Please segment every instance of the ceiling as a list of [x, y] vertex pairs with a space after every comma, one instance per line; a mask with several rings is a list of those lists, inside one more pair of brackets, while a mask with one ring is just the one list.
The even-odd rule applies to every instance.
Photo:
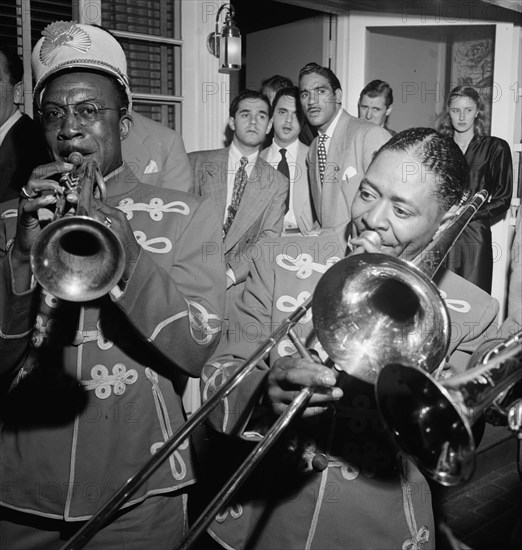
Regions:
[[235, 20], [244, 35], [264, 29], [327, 13], [338, 14], [346, 14], [350, 11], [362, 11], [382, 13], [399, 14], [404, 13], [406, 9], [413, 15], [422, 13], [427, 16], [448, 13], [448, 18], [454, 18], [461, 13], [464, 18], [506, 20], [521, 19], [522, 9], [522, 0], [467, 0], [463, 2], [457, 2], [453, 0], [231, 0], [236, 12]]

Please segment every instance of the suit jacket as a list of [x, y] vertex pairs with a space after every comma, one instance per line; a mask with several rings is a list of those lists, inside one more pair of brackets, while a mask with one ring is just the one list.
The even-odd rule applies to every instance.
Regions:
[[[373, 385], [343, 373], [338, 381], [344, 392], [335, 416], [326, 413], [308, 421], [300, 417], [290, 429], [290, 442], [283, 435], [281, 445], [271, 450], [242, 488], [220, 512], [211, 526], [212, 536], [226, 548], [257, 550], [273, 548], [306, 548], [341, 550], [348, 548], [403, 548], [434, 549], [434, 525], [429, 486], [417, 468], [401, 454], [389, 439], [376, 407]], [[271, 246], [260, 248], [265, 254], [254, 259], [241, 300], [228, 324], [238, 337], [222, 339], [210, 362], [204, 367], [201, 381], [203, 402], [210, 398], [269, 335], [276, 329], [311, 295], [324, 272], [345, 255], [346, 245], [339, 231], [327, 229], [316, 236], [286, 236], [271, 242]], [[211, 452], [213, 477], [226, 468], [237, 469], [238, 455], [251, 450], [251, 442], [257, 440], [274, 421], [273, 413], [262, 397], [268, 371], [279, 357], [296, 353], [295, 344], [286, 335], [269, 353], [237, 388], [231, 392], [208, 417], [215, 431], [239, 436], [248, 442], [234, 444], [235, 438], [222, 439], [218, 454]], [[487, 336], [498, 311], [498, 303], [489, 295], [449, 271], [439, 270], [435, 279], [448, 308], [451, 320], [450, 365], [458, 371], [463, 371], [471, 353]], [[294, 332], [305, 346], [316, 350], [323, 359], [325, 354], [313, 331], [313, 308], [294, 326]], [[327, 459], [326, 468], [316, 465], [314, 459], [318, 454]], [[399, 332], [406, 341], [413, 336], [409, 329]], [[430, 337], [431, 330], [427, 328], [426, 337]]]
[[[274, 238], [280, 236], [282, 231], [286, 197], [289, 189], [288, 179], [259, 157], [252, 170], [238, 209], [232, 224], [228, 231], [223, 243], [225, 260], [234, 273], [236, 284], [244, 282], [248, 273], [252, 255], [256, 255], [255, 246], [260, 238]], [[223, 221], [225, 215], [227, 188], [227, 172], [229, 148], [214, 150], [193, 152], [189, 154], [189, 160], [192, 167], [196, 194], [212, 198]], [[220, 235], [215, 238], [222, 239]]]
[[[293, 187], [293, 195], [292, 206], [300, 232], [304, 235], [308, 233], [313, 229], [315, 217], [313, 210], [310, 191], [307, 163], [307, 158], [309, 147], [299, 140], [297, 148], [296, 171], [294, 181], [290, 182]], [[260, 154], [261, 158], [267, 161], [269, 148], [265, 148]]]
[[134, 122], [130, 134], [122, 143], [123, 160], [129, 165], [139, 180], [145, 183], [162, 187], [189, 192], [193, 192], [193, 185], [192, 174], [181, 135], [171, 129], [148, 118], [134, 111], [132, 117]]
[[5, 137], [0, 147], [0, 203], [17, 197], [21, 188], [27, 181], [34, 167], [45, 163], [50, 162], [45, 142], [39, 124], [28, 116], [24, 114], [11, 128]]
[[363, 176], [369, 165], [375, 152], [390, 139], [390, 135], [385, 129], [367, 121], [353, 117], [343, 110], [328, 147], [327, 161], [324, 177], [324, 183], [321, 189], [317, 153], [318, 138], [311, 143], [308, 155], [310, 184], [313, 203], [321, 227], [334, 227], [343, 222], [347, 223], [351, 218], [350, 213], [352, 202]]

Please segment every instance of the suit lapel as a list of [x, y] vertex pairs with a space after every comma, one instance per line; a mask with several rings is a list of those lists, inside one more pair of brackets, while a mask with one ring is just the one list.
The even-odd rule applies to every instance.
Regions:
[[321, 212], [321, 219], [325, 220], [337, 211], [338, 206], [337, 201], [343, 198], [339, 191], [339, 184], [342, 174], [339, 173], [341, 163], [343, 138], [347, 134], [348, 130], [349, 118], [344, 110], [343, 111], [332, 136], [327, 155], [327, 171], [329, 180], [323, 187], [322, 191]]
[[203, 184], [202, 195], [209, 197], [216, 201], [221, 207], [220, 212], [224, 215], [227, 194], [228, 166], [228, 160], [229, 148], [217, 150], [214, 154], [204, 158], [203, 165], [199, 168], [203, 171], [202, 178]]
[[307, 153], [307, 149], [305, 145], [301, 143], [298, 143], [296, 162], [297, 162], [296, 171], [296, 178], [293, 184], [293, 202], [292, 207], [297, 221], [301, 217], [306, 197], [308, 193], [307, 184], [308, 184], [306, 160]]
[[141, 179], [150, 160], [149, 153], [150, 145], [148, 142], [150, 138], [138, 117], [136, 118], [134, 131], [131, 131], [126, 139], [122, 143], [122, 147], [124, 159], [136, 175]]
[[[317, 159], [317, 147], [318, 139], [317, 137], [313, 140], [308, 153], [308, 157], [310, 164], [310, 169], [312, 172], [310, 179], [310, 189], [313, 201], [318, 217], [322, 216], [321, 215], [320, 207], [321, 203], [321, 192], [322, 194], [319, 170]], [[321, 219], [318, 220], [321, 224]]]
[[268, 167], [259, 157], [252, 170], [245, 189], [237, 212], [233, 222], [225, 238], [225, 252], [234, 247], [258, 217], [259, 213], [264, 211], [266, 206], [273, 196], [274, 182], [269, 180]]

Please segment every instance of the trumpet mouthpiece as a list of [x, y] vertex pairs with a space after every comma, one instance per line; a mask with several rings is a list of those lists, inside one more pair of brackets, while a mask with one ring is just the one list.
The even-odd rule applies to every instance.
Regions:
[[68, 158], [68, 162], [75, 165], [76, 167], [80, 166], [83, 162], [83, 157], [81, 153], [77, 152], [72, 152], [69, 156]]

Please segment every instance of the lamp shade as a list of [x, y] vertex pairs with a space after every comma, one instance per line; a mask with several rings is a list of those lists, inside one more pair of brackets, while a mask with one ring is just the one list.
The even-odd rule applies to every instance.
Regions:
[[220, 36], [219, 54], [220, 72], [227, 72], [236, 71], [241, 69], [241, 35], [239, 30], [231, 19], [227, 17]]

